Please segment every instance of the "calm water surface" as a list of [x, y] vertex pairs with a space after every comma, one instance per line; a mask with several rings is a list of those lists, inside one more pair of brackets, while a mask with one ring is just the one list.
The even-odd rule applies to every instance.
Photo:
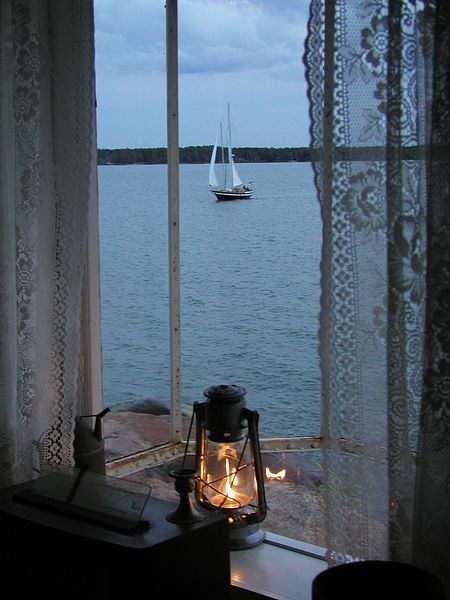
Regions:
[[[321, 221], [313, 183], [311, 166], [307, 163], [239, 164], [240, 175], [245, 181], [253, 180], [253, 199], [218, 203], [208, 189], [208, 165], [181, 165], [181, 216], [182, 397], [185, 404], [203, 400], [202, 392], [208, 386], [221, 383], [234, 383], [247, 388], [247, 406], [260, 412], [262, 434], [273, 436], [306, 435], [319, 432], [319, 373], [317, 347]], [[103, 367], [105, 404], [111, 406], [123, 401], [150, 397], [167, 401], [169, 394], [166, 165], [161, 165], [99, 166]]]

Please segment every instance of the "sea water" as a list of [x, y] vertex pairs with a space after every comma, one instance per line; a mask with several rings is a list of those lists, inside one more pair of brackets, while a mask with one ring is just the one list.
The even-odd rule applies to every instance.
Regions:
[[[254, 192], [252, 199], [218, 202], [208, 188], [208, 165], [180, 165], [182, 403], [187, 404], [203, 400], [203, 390], [208, 386], [225, 383], [246, 387], [247, 406], [260, 412], [260, 431], [265, 437], [319, 434], [320, 383], [317, 336], [320, 288], [319, 268], [322, 227], [310, 163], [279, 163], [238, 164], [241, 177], [247, 184], [251, 179]], [[169, 395], [167, 167], [162, 165], [99, 166], [100, 220], [100, 260], [104, 397], [107, 406], [150, 398], [167, 402]]]

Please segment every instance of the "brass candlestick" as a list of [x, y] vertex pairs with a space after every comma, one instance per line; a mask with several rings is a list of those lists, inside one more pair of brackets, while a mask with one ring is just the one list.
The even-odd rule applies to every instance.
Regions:
[[180, 496], [179, 506], [174, 512], [170, 513], [166, 516], [166, 520], [172, 523], [184, 524], [188, 524], [200, 522], [204, 520], [205, 516], [195, 504], [193, 497], [193, 493], [195, 486], [195, 479], [198, 472], [194, 469], [180, 468], [170, 472], [170, 475], [175, 478], [175, 489]]

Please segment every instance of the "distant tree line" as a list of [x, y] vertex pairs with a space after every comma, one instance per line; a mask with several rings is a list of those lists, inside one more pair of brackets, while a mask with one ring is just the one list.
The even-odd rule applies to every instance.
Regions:
[[[167, 148], [126, 148], [124, 149], [98, 149], [98, 165], [147, 164], [167, 164]], [[310, 162], [310, 151], [308, 147], [286, 148], [264, 148], [247, 147], [233, 149], [234, 162], [287, 162], [291, 161], [302, 162]], [[213, 146], [189, 146], [180, 148], [180, 163], [209, 163]], [[216, 160], [221, 160], [219, 155]]]

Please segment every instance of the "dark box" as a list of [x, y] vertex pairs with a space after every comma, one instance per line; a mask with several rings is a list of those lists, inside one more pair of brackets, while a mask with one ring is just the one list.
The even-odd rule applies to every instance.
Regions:
[[18, 598], [26, 594], [41, 595], [46, 598], [97, 598], [101, 599], [132, 598], [164, 599], [172, 596], [223, 599], [230, 599], [230, 569], [227, 522], [222, 515], [207, 513], [204, 522], [190, 525], [178, 525], [167, 522], [165, 516], [177, 507], [173, 503], [150, 497], [142, 517], [149, 523], [149, 528], [129, 533], [119, 532], [84, 520], [14, 500], [14, 496], [31, 486], [29, 482], [0, 491], [0, 562], [2, 575], [1, 598]]

